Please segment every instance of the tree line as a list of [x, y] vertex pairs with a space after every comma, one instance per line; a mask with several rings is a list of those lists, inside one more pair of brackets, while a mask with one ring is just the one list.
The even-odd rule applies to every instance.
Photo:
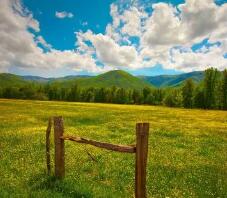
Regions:
[[81, 88], [75, 84], [68, 88], [64, 87], [59, 87], [53, 83], [49, 84], [40, 84], [32, 83], [22, 87], [8, 87], [0, 89], [0, 97], [3, 98], [31, 99], [44, 100], [57, 100], [64, 101], [87, 102], [107, 103], [126, 104], [136, 104], [159, 105], [163, 105], [173, 107], [195, 108], [212, 109], [220, 109], [227, 110], [227, 69], [221, 72], [214, 68], [205, 69], [205, 75], [203, 80], [199, 84], [195, 84], [192, 79], [187, 79], [182, 86], [174, 88], [152, 88], [146, 87], [141, 90], [119, 88], [114, 86], [110, 88], [96, 88], [92, 87], [88, 88]]

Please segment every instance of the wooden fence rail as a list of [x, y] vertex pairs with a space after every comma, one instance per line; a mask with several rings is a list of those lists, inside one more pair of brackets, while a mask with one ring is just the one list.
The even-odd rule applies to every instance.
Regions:
[[[87, 139], [86, 138], [71, 136], [65, 136], [64, 133], [63, 117], [53, 117], [54, 124], [54, 132], [55, 154], [55, 176], [60, 179], [64, 178], [65, 174], [65, 170], [64, 141], [66, 140], [73, 141], [78, 143], [89, 144], [97, 147], [119, 152], [126, 153], [135, 153], [135, 159], [136, 163], [135, 172], [135, 198], [146, 198], [146, 168], [147, 164], [148, 146], [149, 123], [136, 123], [136, 145], [119, 145]], [[52, 120], [50, 117], [48, 124], [46, 132], [46, 153], [47, 171], [49, 175], [51, 171], [50, 162], [50, 135]]]

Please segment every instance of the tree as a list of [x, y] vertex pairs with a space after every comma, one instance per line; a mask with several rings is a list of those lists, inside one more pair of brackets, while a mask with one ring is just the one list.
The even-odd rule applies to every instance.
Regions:
[[154, 103], [155, 105], [159, 105], [162, 104], [165, 94], [166, 93], [162, 90], [164, 89], [155, 89], [153, 92], [154, 99]]
[[92, 86], [91, 88], [85, 89], [82, 91], [81, 96], [81, 100], [87, 102], [94, 102], [95, 100], [95, 90]]
[[128, 99], [126, 90], [122, 88], [119, 88], [117, 91], [117, 95], [116, 93], [117, 97], [117, 103], [122, 104], [124, 104], [128, 102]]
[[19, 89], [21, 97], [20, 95], [20, 97], [24, 99], [35, 99], [36, 89], [35, 91], [34, 87], [30, 86], [25, 86]]
[[183, 105], [183, 107], [188, 108], [192, 108], [193, 104], [193, 98], [194, 84], [192, 80], [193, 79], [187, 79], [185, 82], [185, 83], [182, 89]]
[[145, 87], [144, 89], [143, 87], [143, 95], [144, 103], [147, 103], [148, 96], [150, 95], [151, 91], [149, 87]]
[[195, 90], [194, 93], [193, 102], [193, 106], [197, 108], [205, 108], [205, 101], [204, 90], [200, 87], [202, 86], [198, 86]]
[[149, 93], [149, 96], [148, 94], [144, 102], [146, 104], [150, 104], [151, 105], [155, 104], [155, 98], [153, 94], [151, 93]]
[[76, 84], [75, 84], [71, 87], [70, 92], [68, 98], [70, 101], [80, 101], [80, 90]]
[[18, 89], [19, 88], [11, 87], [7, 87], [3, 89], [3, 93], [2, 94], [4, 98], [21, 98], [19, 97], [20, 93]]
[[227, 70], [226, 68], [223, 72], [222, 87], [221, 85], [222, 89], [222, 101], [223, 109], [226, 110], [227, 110]]
[[134, 88], [132, 95], [133, 100], [134, 104], [141, 104], [141, 95], [139, 91], [135, 89]]
[[182, 95], [181, 90], [175, 89], [171, 89], [168, 93], [164, 99], [164, 103], [166, 106], [175, 107], [181, 107], [182, 105]]
[[206, 109], [214, 108], [216, 104], [215, 103], [215, 94], [217, 82], [218, 73], [217, 69], [212, 68], [208, 68], [210, 69], [205, 70], [204, 87], [204, 91], [205, 105], [204, 105]]
[[96, 89], [95, 96], [95, 102], [102, 102], [100, 103], [105, 102], [105, 92], [106, 94], [105, 88], [98, 88], [100, 89]]

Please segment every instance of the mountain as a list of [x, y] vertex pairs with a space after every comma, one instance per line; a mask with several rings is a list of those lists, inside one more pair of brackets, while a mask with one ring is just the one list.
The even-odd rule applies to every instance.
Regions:
[[152, 87], [152, 85], [151, 84], [124, 71], [120, 70], [113, 70], [115, 71], [111, 71], [95, 76], [88, 76], [84, 75], [74, 76], [69, 76], [57, 78], [45, 78], [37, 76], [20, 76], [12, 74], [0, 74], [0, 87], [20, 87], [30, 83], [37, 84], [47, 84], [54, 85], [60, 87], [70, 87], [75, 84], [76, 84], [80, 87], [85, 88], [93, 87], [98, 88], [105, 87], [105, 88], [114, 86], [127, 89], [141, 89], [145, 87]]
[[0, 87], [21, 87], [27, 84], [28, 82], [25, 80], [20, 76], [12, 74], [6, 73], [0, 73]]
[[145, 87], [152, 87], [152, 85], [151, 84], [124, 71], [120, 70], [113, 70], [96, 76], [88, 77], [79, 77], [68, 80], [63, 79], [57, 80], [51, 82], [58, 86], [63, 87], [67, 87], [73, 85], [71, 84], [76, 84], [80, 87], [88, 88], [89, 87], [98, 87], [96, 88], [105, 87], [110, 87], [114, 86], [127, 89], [141, 89]]
[[23, 79], [27, 81], [30, 81], [43, 83], [50, 82], [52, 80], [54, 80], [54, 78], [46, 78], [38, 76], [21, 76], [22, 78]]
[[139, 77], [147, 82], [148, 82], [156, 87], [176, 87], [181, 85], [185, 80], [190, 78], [193, 79], [194, 82], [198, 83], [203, 80], [204, 76], [204, 72], [202, 71], [196, 71], [194, 72], [187, 73], [176, 75], [168, 75], [150, 76], [141, 76]]
[[56, 78], [46, 78], [38, 76], [20, 76], [12, 74], [4, 73], [0, 74], [0, 87], [20, 87], [30, 83], [37, 84], [53, 84], [59, 87], [70, 87], [75, 84], [82, 88], [95, 87], [99, 88], [102, 87], [110, 87], [114, 86], [129, 89], [141, 89], [145, 87], [173, 87], [180, 86], [186, 79], [191, 78], [197, 83], [201, 81], [204, 77], [204, 72], [200, 71], [187, 73], [176, 75], [171, 75], [149, 76], [142, 76], [136, 77], [124, 71], [120, 70], [114, 70], [95, 76], [88, 76], [84, 75], [72, 76], [68, 76]]

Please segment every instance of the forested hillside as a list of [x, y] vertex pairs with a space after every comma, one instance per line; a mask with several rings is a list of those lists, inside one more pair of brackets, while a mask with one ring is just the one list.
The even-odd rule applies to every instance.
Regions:
[[[56, 80], [45, 83], [39, 83], [32, 81], [26, 81], [14, 75], [8, 74], [2, 74], [0, 80], [1, 79], [0, 97], [5, 98], [31, 99], [46, 100], [56, 100], [71, 101], [92, 102], [113, 103], [126, 104], [139, 104], [162, 105], [173, 107], [198, 108], [211, 109], [227, 109], [227, 70], [221, 72], [213, 68], [205, 70], [203, 80], [195, 82], [195, 79], [189, 78], [180, 85], [182, 86], [160, 88], [156, 88], [148, 83], [125, 72], [117, 70], [118, 71], [112, 71], [93, 77], [79, 78], [67, 80]], [[7, 82], [3, 80], [7, 78]]]
[[140, 78], [148, 82], [157, 87], [174, 87], [182, 85], [184, 82], [186, 80], [190, 78], [196, 83], [198, 83], [202, 81], [204, 77], [204, 72], [200, 71], [197, 71], [193, 72], [176, 75], [168, 75], [150, 76], [141, 76]]

